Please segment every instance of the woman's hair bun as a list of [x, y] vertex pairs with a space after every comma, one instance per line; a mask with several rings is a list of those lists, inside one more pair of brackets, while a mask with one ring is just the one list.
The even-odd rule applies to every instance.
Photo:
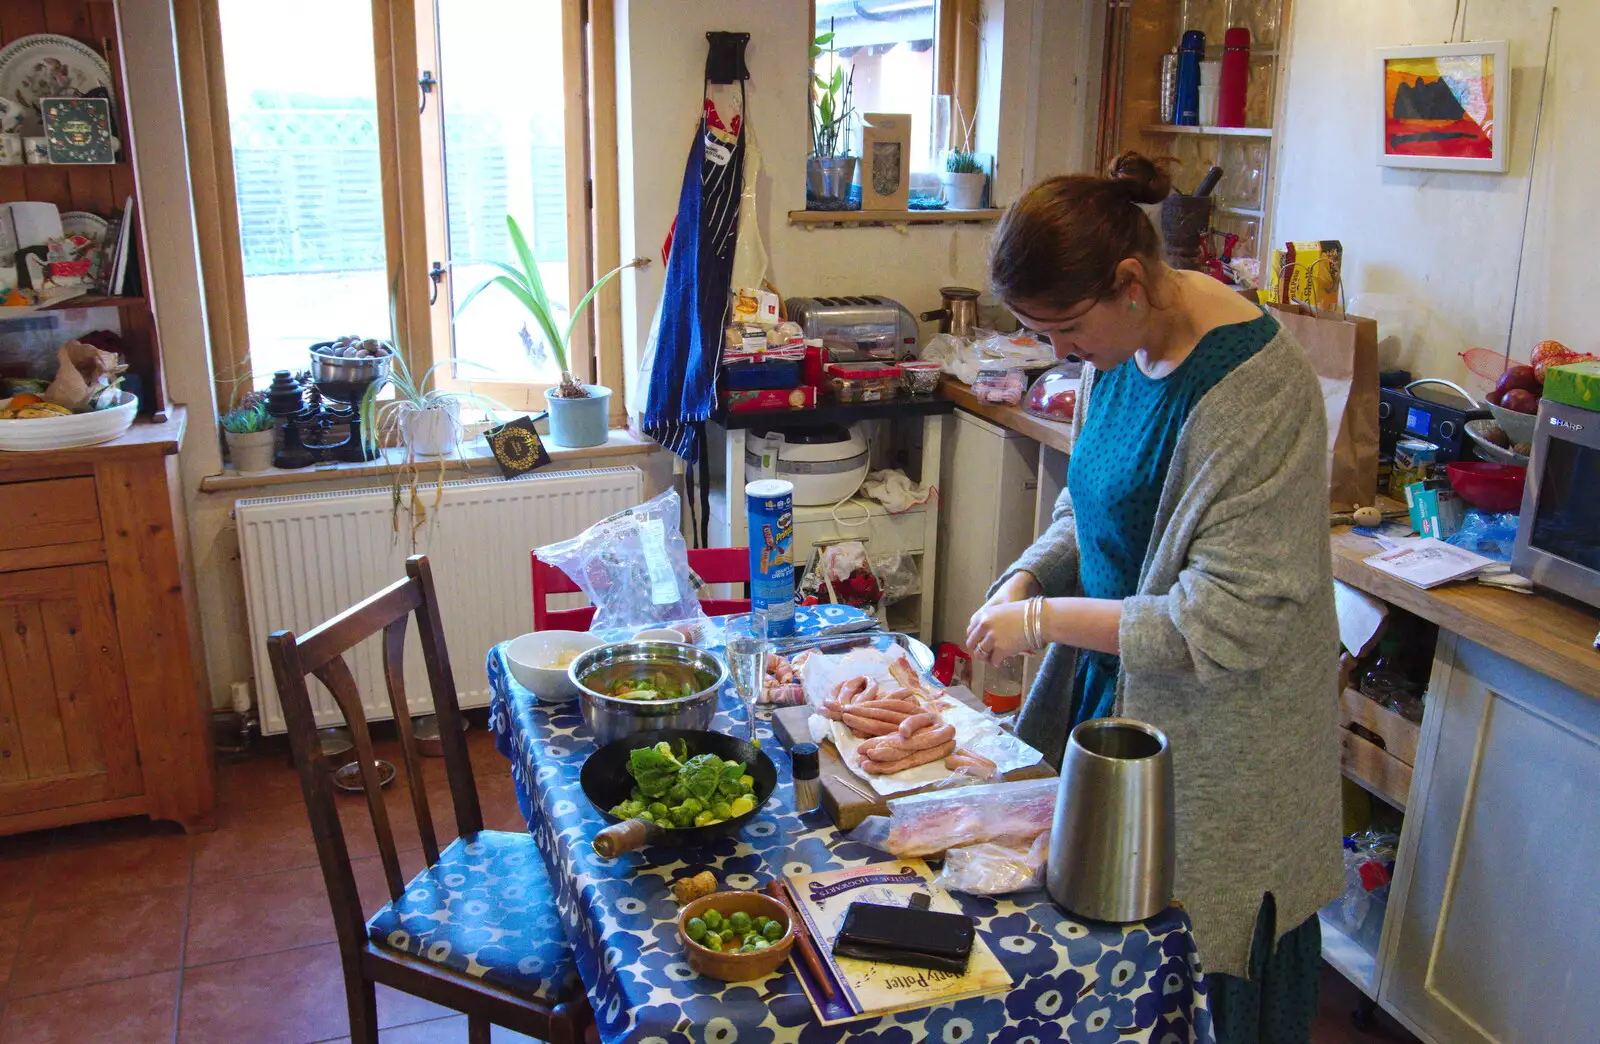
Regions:
[[1118, 155], [1111, 165], [1110, 177], [1122, 187], [1132, 202], [1139, 204], [1152, 204], [1161, 202], [1171, 191], [1171, 181], [1167, 173], [1153, 161], [1140, 153], [1130, 150]]

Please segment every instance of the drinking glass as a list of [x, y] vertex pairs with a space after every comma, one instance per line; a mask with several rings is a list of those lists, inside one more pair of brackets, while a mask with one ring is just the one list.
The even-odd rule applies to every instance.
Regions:
[[757, 611], [744, 616], [732, 619], [727, 623], [725, 650], [733, 683], [746, 712], [751, 742], [755, 742], [756, 732], [755, 706], [759, 698], [764, 680], [767, 645], [767, 621], [765, 612]]

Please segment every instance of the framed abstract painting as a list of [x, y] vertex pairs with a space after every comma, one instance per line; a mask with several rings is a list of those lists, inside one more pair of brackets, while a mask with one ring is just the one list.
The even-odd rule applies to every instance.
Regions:
[[1378, 164], [1386, 166], [1467, 171], [1504, 172], [1509, 168], [1511, 71], [1506, 41], [1483, 42], [1386, 48], [1377, 52], [1382, 105], [1378, 127]]

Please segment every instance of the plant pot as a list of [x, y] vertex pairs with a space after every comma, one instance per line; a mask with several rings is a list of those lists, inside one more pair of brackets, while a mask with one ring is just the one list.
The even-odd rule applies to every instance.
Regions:
[[849, 204], [849, 193], [855, 174], [857, 158], [849, 156], [822, 156], [812, 155], [807, 157], [807, 209], [837, 210], [852, 209]]
[[276, 428], [269, 428], [263, 431], [244, 433], [224, 432], [229, 457], [235, 469], [241, 472], [254, 472], [267, 470], [272, 467], [276, 440]]
[[981, 209], [986, 179], [986, 175], [980, 172], [962, 173], [942, 172], [940, 176], [945, 192], [947, 203], [950, 209], [959, 210], [972, 210]]
[[404, 441], [412, 454], [421, 457], [434, 457], [446, 455], [459, 444], [462, 431], [457, 410], [449, 406], [441, 405], [418, 410], [407, 409], [399, 418], [399, 425]]
[[554, 395], [555, 388], [547, 390], [545, 396], [549, 414], [550, 441], [555, 445], [564, 448], [585, 448], [604, 445], [608, 439], [610, 389], [596, 385], [584, 385], [590, 396], [586, 398], [562, 398]]

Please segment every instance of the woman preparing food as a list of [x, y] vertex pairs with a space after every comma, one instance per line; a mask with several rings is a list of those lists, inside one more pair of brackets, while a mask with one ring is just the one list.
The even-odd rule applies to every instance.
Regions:
[[996, 235], [990, 271], [995, 292], [1023, 324], [1052, 341], [1057, 355], [1089, 362], [1075, 410], [1076, 440], [1052, 526], [1004, 573], [969, 624], [968, 649], [990, 664], [1034, 648], [1049, 648], [1021, 715], [1017, 733], [1058, 765], [1071, 729], [1082, 721], [1115, 714], [1152, 723], [1170, 738], [1176, 786], [1177, 895], [1191, 914], [1209, 978], [1219, 1041], [1307, 1042], [1317, 1003], [1321, 936], [1315, 910], [1342, 891], [1336, 684], [1337, 645], [1328, 529], [1327, 440], [1320, 386], [1303, 352], [1267, 314], [1209, 276], [1165, 266], [1154, 227], [1138, 205], [1164, 199], [1169, 183], [1149, 159], [1125, 153], [1109, 177], [1056, 177], [1037, 185], [1011, 207]]

